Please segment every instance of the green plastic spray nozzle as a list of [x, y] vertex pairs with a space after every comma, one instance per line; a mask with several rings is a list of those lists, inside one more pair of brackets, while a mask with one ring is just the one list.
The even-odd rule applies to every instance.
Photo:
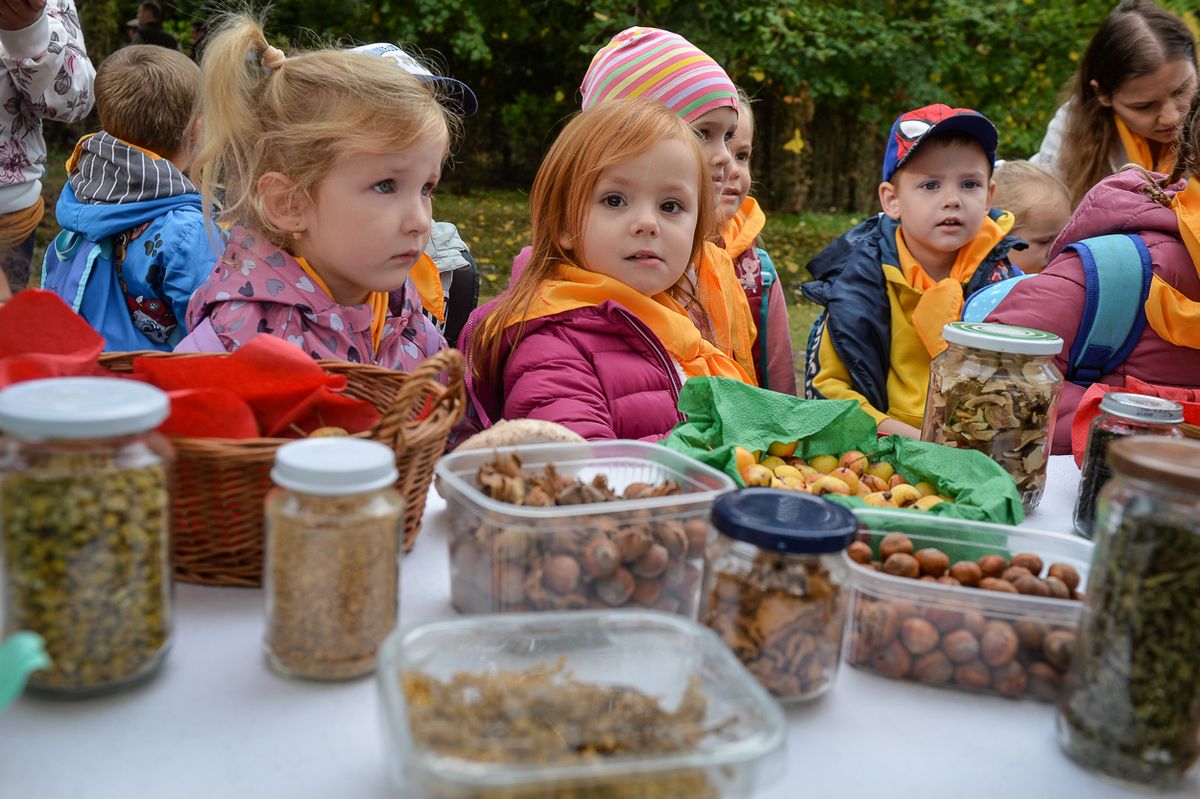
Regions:
[[27, 677], [35, 670], [48, 668], [52, 663], [45, 650], [42, 637], [32, 632], [23, 631], [13, 634], [0, 645], [0, 712], [23, 692]]

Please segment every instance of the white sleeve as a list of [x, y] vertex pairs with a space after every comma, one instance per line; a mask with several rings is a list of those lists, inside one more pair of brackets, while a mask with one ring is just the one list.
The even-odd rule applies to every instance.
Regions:
[[0, 59], [14, 87], [40, 116], [71, 122], [81, 120], [92, 109], [95, 69], [87, 55], [77, 12], [71, 0], [49, 0], [44, 15], [22, 30], [0, 32]]
[[1064, 179], [1059, 164], [1059, 159], [1063, 136], [1067, 123], [1069, 112], [1069, 103], [1064, 103], [1056, 112], [1048, 126], [1038, 152], [1030, 157], [1030, 162]]

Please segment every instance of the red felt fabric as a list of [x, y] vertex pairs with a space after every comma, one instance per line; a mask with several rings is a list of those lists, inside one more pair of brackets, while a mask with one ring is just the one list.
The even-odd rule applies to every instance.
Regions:
[[1091, 422], [1100, 413], [1099, 406], [1103, 395], [1112, 391], [1132, 393], [1158, 397], [1179, 402], [1183, 407], [1185, 423], [1200, 425], [1200, 390], [1155, 385], [1127, 376], [1125, 386], [1115, 386], [1097, 382], [1092, 385], [1084, 394], [1077, 408], [1071, 427], [1072, 451], [1077, 464], [1081, 467], [1087, 444], [1087, 438]]

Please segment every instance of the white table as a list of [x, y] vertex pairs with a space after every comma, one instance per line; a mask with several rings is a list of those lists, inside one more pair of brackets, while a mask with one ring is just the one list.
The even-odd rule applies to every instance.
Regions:
[[[151, 683], [116, 695], [82, 701], [52, 701], [23, 697], [0, 716], [0, 799], [187, 797], [416, 797], [415, 791], [397, 792], [386, 780], [375, 683], [370, 678], [346, 684], [322, 684], [285, 680], [268, 671], [261, 654], [262, 596], [259, 590], [177, 585], [176, 635], [164, 669]], [[1140, 795], [1090, 775], [1062, 755], [1055, 740], [1053, 707], [1031, 701], [1014, 701], [884, 679], [844, 666], [833, 691], [812, 705], [790, 709], [786, 775], [756, 795], [761, 799], [876, 796], [963, 799], [1056, 796], [1077, 799]], [[444, 503], [431, 493], [422, 534], [403, 568], [402, 624], [407, 625], [455, 616], [449, 605]], [[1052, 458], [1046, 495], [1028, 526], [1068, 532], [1078, 473], [1070, 457]], [[1200, 796], [1196, 778], [1179, 795]]]

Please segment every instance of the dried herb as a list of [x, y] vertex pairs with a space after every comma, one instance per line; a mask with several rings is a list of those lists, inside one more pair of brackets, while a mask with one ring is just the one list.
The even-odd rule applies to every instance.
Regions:
[[1095, 515], [1095, 507], [1099, 492], [1112, 476], [1107, 461], [1107, 451], [1110, 444], [1118, 438], [1132, 434], [1132, 432], [1094, 427], [1090, 433], [1087, 450], [1084, 457], [1077, 501], [1074, 513], [1074, 526], [1077, 532], [1088, 538], [1092, 538]]
[[167, 542], [168, 504], [166, 469], [161, 463], [130, 469], [109, 454], [76, 452], [48, 454], [25, 472], [9, 475], [0, 482], [0, 531], [3, 535], [6, 584], [6, 630], [32, 629], [43, 637], [54, 666], [31, 675], [30, 687], [67, 692], [85, 692], [115, 685], [151, 672], [160, 661], [171, 632]]
[[[691, 752], [736, 719], [706, 725], [708, 703], [695, 678], [688, 683], [675, 711], [664, 710], [657, 699], [628, 686], [599, 685], [576, 680], [560, 660], [554, 667], [544, 663], [522, 672], [457, 673], [445, 682], [419, 671], [402, 674], [409, 726], [416, 745], [440, 755], [483, 763], [556, 765]], [[717, 799], [718, 794], [702, 772], [680, 772], [658, 775], [607, 777], [572, 785], [546, 784], [509, 788], [483, 788], [466, 794], [457, 789], [452, 795], [472, 799], [510, 799], [542, 797], [565, 799], [673, 799], [684, 796]]]
[[1169, 517], [1148, 506], [1138, 513], [1134, 501], [1095, 559], [1104, 566], [1094, 571], [1089, 589], [1090, 599], [1076, 660], [1060, 710], [1068, 752], [1088, 766], [1140, 783], [1168, 785], [1179, 781], [1200, 756], [1200, 530], [1180, 516]]
[[802, 699], [817, 695], [832, 683], [839, 662], [846, 597], [818, 556], [792, 556], [762, 551], [757, 552], [748, 570], [718, 551], [713, 554], [713, 580], [708, 594], [706, 624], [715, 630], [763, 686], [780, 699]]

